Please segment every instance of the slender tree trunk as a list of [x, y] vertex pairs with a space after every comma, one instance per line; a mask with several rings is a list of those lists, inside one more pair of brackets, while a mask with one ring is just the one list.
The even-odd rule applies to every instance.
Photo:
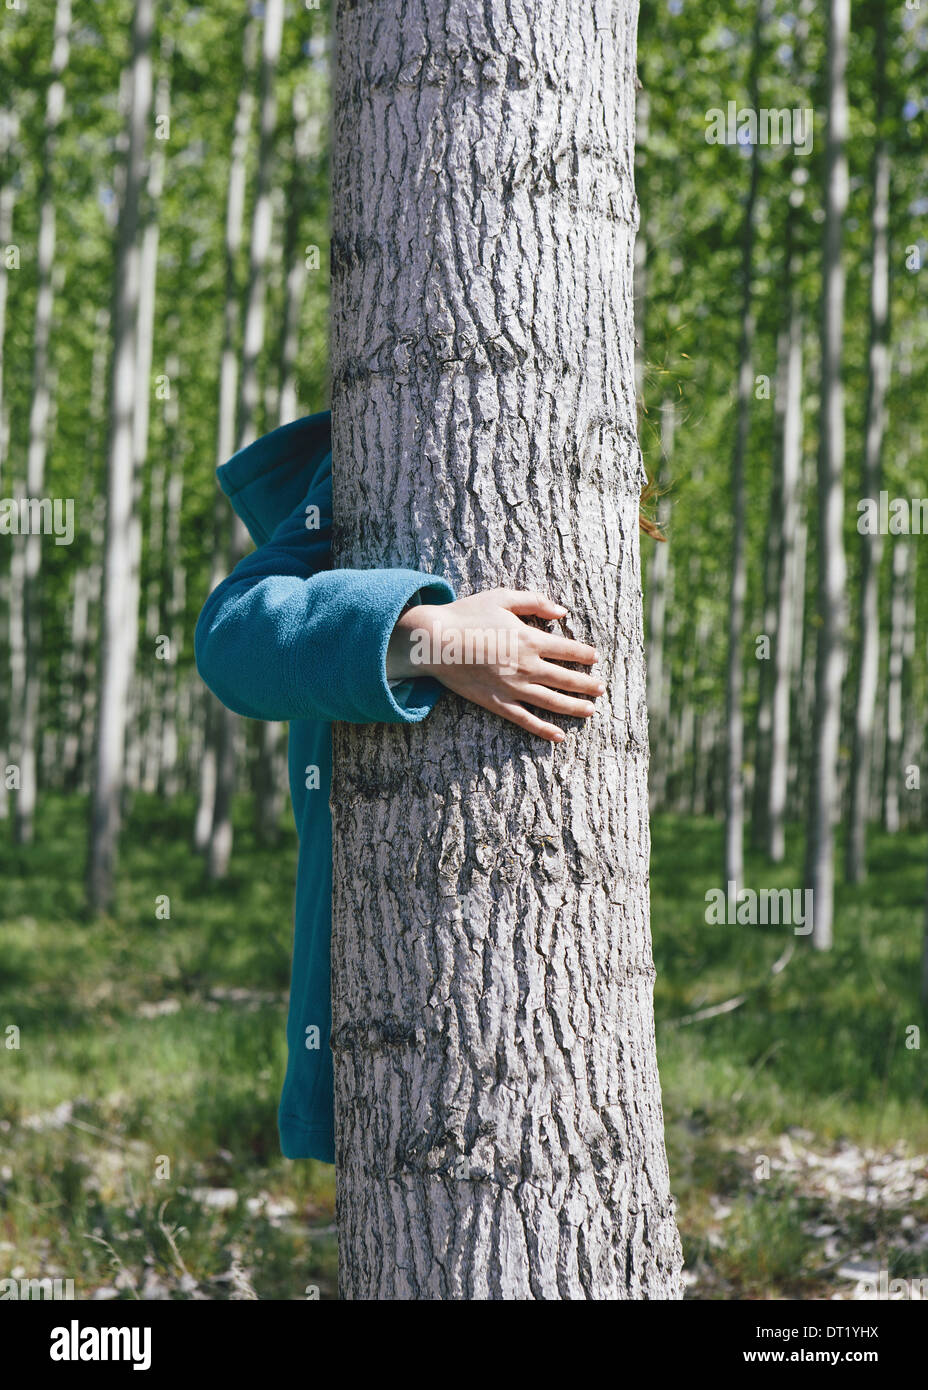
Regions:
[[[251, 88], [256, 30], [252, 21], [245, 28], [243, 80], [238, 99], [230, 156], [225, 229], [226, 275], [217, 437], [217, 467], [227, 460], [234, 450], [236, 433], [236, 404], [238, 393], [238, 343], [240, 327], [240, 309], [236, 271], [243, 238], [248, 147], [255, 103]], [[206, 688], [202, 687], [205, 735], [204, 748], [198, 764], [198, 800], [194, 830], [194, 846], [199, 851], [206, 852], [210, 844], [214, 818], [217, 784], [217, 761], [225, 707]], [[228, 572], [232, 546], [233, 525], [227, 501], [217, 483], [214, 496], [212, 550], [209, 590], [215, 588]]]
[[[808, 741], [807, 731], [811, 726], [814, 697], [806, 698], [806, 688], [809, 683], [807, 665], [814, 669], [814, 658], [808, 656], [810, 624], [807, 620], [809, 608], [807, 562], [809, 531], [807, 508], [810, 466], [800, 441], [799, 483], [792, 605], [790, 618], [791, 644], [790, 666], [791, 710], [795, 710], [795, 718], [790, 717], [792, 731], [787, 782], [789, 799], [794, 806], [806, 806], [804, 770]], [[803, 349], [803, 360], [808, 356], [808, 342]]]
[[[299, 408], [296, 390], [296, 363], [299, 346], [300, 324], [307, 280], [306, 254], [302, 243], [301, 230], [307, 203], [304, 191], [306, 167], [318, 138], [319, 122], [313, 110], [308, 87], [297, 87], [293, 97], [293, 149], [284, 205], [286, 212], [283, 227], [282, 260], [285, 276], [283, 309], [278, 349], [277, 384], [273, 407], [278, 423], [283, 424], [297, 418]], [[257, 842], [266, 846], [276, 845], [280, 839], [280, 819], [283, 811], [286, 780], [283, 725], [270, 721], [261, 721], [254, 727], [254, 828]]]
[[170, 639], [171, 660], [162, 664], [163, 682], [161, 729], [161, 747], [158, 760], [159, 789], [166, 799], [173, 799], [181, 790], [178, 772], [179, 744], [179, 690], [178, 665], [182, 652], [186, 580], [181, 533], [181, 511], [183, 496], [183, 442], [180, 425], [179, 398], [180, 363], [176, 353], [171, 353], [166, 360], [165, 370], [171, 384], [171, 391], [164, 404], [165, 452], [169, 462], [164, 533], [164, 574], [167, 597], [165, 630]]
[[[98, 657], [101, 641], [103, 601], [102, 594], [106, 499], [99, 491], [96, 477], [92, 473], [88, 478], [87, 496], [84, 505], [90, 518], [90, 548], [89, 577], [90, 607], [86, 648], [82, 672], [82, 695], [76, 780], [78, 789], [85, 794], [91, 790], [95, 755], [98, 673]], [[88, 413], [89, 418], [88, 449], [92, 456], [100, 457], [104, 454], [107, 423], [107, 390], [109, 370], [111, 313], [107, 306], [97, 310]]]
[[822, 317], [821, 417], [818, 477], [818, 630], [813, 758], [805, 883], [813, 895], [813, 945], [818, 949], [830, 949], [833, 937], [834, 871], [834, 830], [839, 801], [838, 768], [846, 624], [846, 563], [843, 538], [845, 431], [842, 356], [845, 278], [842, 254], [843, 226], [848, 197], [847, 140], [848, 111], [846, 75], [850, 22], [850, 0], [829, 0], [824, 265]]
[[[693, 760], [689, 807], [690, 814], [703, 816], [707, 811], [708, 761], [711, 755], [711, 725], [708, 713], [704, 707], [700, 707], [694, 712], [693, 729]], [[696, 650], [693, 670], [697, 673], [702, 671], [706, 662], [706, 651], [710, 635], [709, 619], [703, 613], [697, 621], [695, 642]]]
[[122, 811], [126, 718], [137, 641], [138, 605], [132, 603], [133, 534], [138, 523], [133, 450], [133, 412], [135, 403], [136, 337], [139, 298], [139, 239], [140, 205], [145, 169], [145, 154], [152, 107], [152, 63], [153, 0], [136, 0], [132, 24], [129, 93], [129, 142], [117, 234], [113, 327], [113, 348], [109, 443], [107, 463], [107, 510], [104, 548], [102, 640], [88, 875], [88, 898], [93, 911], [104, 911], [110, 906]]
[[284, 229], [284, 265], [286, 277], [279, 352], [277, 411], [279, 424], [285, 424], [298, 417], [299, 409], [296, 387], [296, 362], [299, 348], [300, 326], [308, 275], [303, 233], [303, 219], [307, 210], [307, 200], [303, 191], [307, 163], [316, 156], [321, 127], [309, 86], [296, 88], [293, 99], [294, 138], [292, 168], [286, 198], [287, 212]]
[[[906, 588], [903, 648], [903, 735], [900, 753], [900, 775], [903, 792], [916, 789], [908, 784], [908, 771], [911, 759], [908, 755], [913, 749], [916, 733], [920, 736], [924, 733], [924, 704], [916, 698], [915, 684], [916, 678], [915, 662], [916, 644], [916, 609], [918, 585], [918, 549], [910, 546], [910, 558]], [[908, 828], [911, 821], [911, 811], [920, 799], [905, 795], [901, 809], [900, 823]]]
[[[648, 247], [647, 224], [640, 226], [635, 240], [633, 288], [635, 317], [635, 380], [640, 422], [645, 405], [647, 290], [648, 276]], [[636, 169], [642, 170], [646, 157], [650, 103], [647, 91], [643, 87], [638, 90], [636, 102]]]
[[451, 695], [419, 726], [334, 726], [333, 1048], [335, 1063], [340, 1288], [346, 1299], [656, 1299], [680, 1296], [680, 1250], [670, 1198], [654, 1040], [648, 894], [647, 728], [637, 513], [643, 473], [636, 437], [632, 303], [633, 240], [637, 217], [633, 178], [636, 4], [490, 0], [479, 12], [462, 0], [409, 0], [400, 11], [346, 4], [336, 7], [333, 228], [333, 414], [335, 565], [414, 565], [449, 577], [460, 594], [504, 584], [554, 593], [571, 609], [567, 630], [601, 651], [611, 701], [556, 751]]
[[924, 1010], [928, 1013], [928, 884], [926, 884], [925, 911], [921, 975], [921, 1001]]
[[[14, 151], [18, 122], [12, 111], [3, 106], [0, 110], [0, 366], [0, 485], [5, 485], [7, 476], [8, 409], [5, 396], [4, 351], [6, 332], [6, 313], [9, 283], [5, 249], [12, 241], [16, 186], [13, 175], [15, 164]], [[0, 650], [11, 654], [12, 610], [15, 600], [13, 583], [17, 564], [16, 557], [18, 546], [15, 542], [9, 546], [10, 568], [0, 584], [0, 614], [5, 615], [5, 628], [0, 633]], [[5, 769], [9, 761], [13, 733], [10, 702], [4, 702], [0, 709], [0, 769]], [[9, 817], [9, 797], [6, 779], [4, 774], [0, 779], [0, 821]], [[10, 668], [11, 682], [14, 673]]]
[[886, 750], [883, 785], [884, 829], [895, 834], [900, 828], [899, 794], [901, 773], [901, 754], [903, 738], [903, 682], [907, 617], [908, 578], [912, 546], [908, 538], [896, 537], [892, 552], [892, 578], [886, 721]]
[[[137, 491], [141, 496], [141, 481], [148, 454], [160, 220], [160, 206], [164, 185], [166, 161], [165, 153], [170, 127], [170, 70], [173, 53], [173, 39], [166, 33], [161, 42], [161, 71], [154, 96], [155, 136], [149, 163], [140, 255], [140, 287], [137, 338], [136, 396], [133, 425], [133, 449]], [[150, 585], [146, 608], [145, 632], [146, 642], [132, 687], [129, 722], [130, 748], [127, 757], [127, 786], [153, 790], [152, 748], [159, 743], [160, 705], [157, 692], [160, 681], [154, 648], [160, 597], [152, 594]], [[149, 564], [157, 569], [161, 561], [160, 547], [163, 530], [164, 483], [165, 473], [163, 459], [157, 458], [151, 470], [150, 537]], [[133, 578], [134, 597], [131, 601], [140, 608], [143, 549], [140, 511], [134, 533]]]
[[[57, 0], [51, 69], [53, 78], [47, 90], [40, 190], [37, 260], [38, 285], [35, 318], [32, 398], [30, 414], [26, 488], [28, 498], [44, 497], [51, 403], [49, 353], [53, 308], [53, 279], [56, 245], [56, 215], [53, 177], [59, 126], [64, 108], [64, 86], [62, 77], [68, 63], [71, 20], [71, 0]], [[20, 788], [15, 802], [14, 833], [17, 842], [24, 844], [32, 842], [37, 795], [37, 745], [39, 722], [41, 638], [40, 572], [43, 535], [32, 531], [25, 537], [23, 561], [24, 665], [19, 725]]]
[[0, 252], [0, 314], [0, 483], [5, 478], [7, 437], [6, 430], [7, 405], [5, 395], [4, 354], [6, 334], [6, 316], [9, 286], [9, 274], [6, 261], [6, 249], [12, 241], [14, 212], [17, 190], [15, 175], [18, 122], [15, 113], [5, 106], [0, 108]]
[[[889, 219], [891, 167], [889, 146], [884, 129], [886, 94], [886, 11], [878, 7], [876, 50], [877, 143], [873, 165], [869, 370], [861, 496], [877, 499], [881, 488], [883, 443], [887, 425], [886, 404], [890, 373], [889, 320]], [[861, 565], [859, 607], [859, 644], [853, 752], [850, 779], [850, 806], [846, 850], [846, 875], [850, 882], [860, 882], [866, 877], [866, 830], [870, 806], [875, 710], [880, 648], [879, 576], [883, 542], [879, 531], [861, 536]]]
[[[283, 20], [283, 0], [265, 0], [262, 56], [257, 183], [252, 222], [248, 282], [246, 289], [242, 358], [237, 411], [237, 449], [243, 449], [257, 437], [257, 414], [260, 395], [259, 360], [264, 343], [267, 266], [271, 239], [271, 171], [276, 124], [275, 77], [280, 54]], [[214, 881], [226, 876], [233, 843], [232, 806], [237, 767], [238, 717], [224, 706], [217, 712], [216, 781], [212, 824], [207, 852], [208, 877]], [[230, 568], [240, 560], [247, 544], [247, 532], [237, 519], [233, 526]]]
[[757, 702], [754, 732], [753, 779], [751, 797], [750, 837], [753, 850], [759, 850], [766, 846], [769, 833], [768, 814], [771, 775], [774, 678], [774, 666], [778, 640], [777, 621], [780, 566], [782, 562], [783, 525], [782, 472], [779, 465], [782, 453], [785, 405], [785, 383], [788, 353], [788, 326], [777, 335], [777, 367], [775, 379], [774, 422], [772, 445], [773, 462], [769, 507], [763, 550], [763, 597], [760, 632], [769, 642], [767, 656], [756, 656], [757, 678]]
[[149, 486], [149, 529], [147, 547], [147, 589], [144, 622], [147, 688], [145, 725], [140, 732], [140, 753], [139, 784], [145, 792], [152, 793], [157, 789], [161, 731], [162, 693], [160, 686], [160, 672], [163, 662], [157, 659], [156, 642], [161, 629], [164, 565], [164, 537], [166, 472], [163, 453], [159, 453], [152, 461]]
[[[734, 885], [736, 893], [743, 881], [744, 801], [744, 716], [743, 712], [744, 660], [743, 645], [745, 600], [747, 587], [745, 469], [753, 394], [753, 348], [755, 332], [753, 296], [754, 215], [760, 171], [759, 146], [756, 142], [751, 153], [748, 195], [745, 206], [742, 232], [740, 337], [736, 437], [732, 468], [732, 543], [726, 690], [726, 775], [723, 879], [726, 885]], [[754, 110], [758, 105], [759, 79], [763, 27], [769, 0], [760, 0], [756, 7], [752, 45], [750, 88]]]
[[[650, 772], [650, 805], [652, 810], [665, 807], [668, 766], [670, 762], [669, 691], [669, 672], [665, 672], [665, 622], [670, 580], [670, 549], [667, 544], [656, 543], [648, 574], [647, 698], [649, 715]], [[675, 423], [674, 403], [668, 399], [661, 404], [661, 468], [658, 483], [664, 488], [669, 482]], [[667, 525], [669, 506], [664, 495], [659, 498], [657, 521], [662, 530]]]
[[767, 852], [773, 862], [781, 862], [785, 854], [785, 825], [789, 760], [790, 704], [794, 631], [792, 619], [796, 600], [797, 567], [802, 453], [802, 355], [803, 321], [799, 283], [799, 258], [795, 248], [793, 217], [789, 218], [787, 236], [787, 281], [790, 286], [785, 369], [782, 380], [784, 396], [779, 459], [779, 549], [776, 604], [777, 610], [771, 714], [769, 783], [766, 823]]

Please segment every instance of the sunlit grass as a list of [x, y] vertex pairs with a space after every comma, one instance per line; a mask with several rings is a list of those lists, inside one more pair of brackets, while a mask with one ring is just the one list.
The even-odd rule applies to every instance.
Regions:
[[[105, 1287], [120, 1297], [239, 1297], [249, 1286], [261, 1298], [304, 1298], [308, 1287], [335, 1296], [334, 1171], [326, 1165], [283, 1160], [277, 1147], [276, 1110], [282, 1073], [296, 850], [292, 827], [273, 852], [257, 847], [244, 818], [238, 826], [233, 872], [223, 885], [208, 885], [188, 842], [193, 807], [138, 798], [126, 840], [113, 916], [93, 923], [82, 914], [86, 804], [75, 799], [46, 799], [35, 846], [17, 849], [0, 829], [5, 918], [0, 984], [0, 1039], [11, 1024], [20, 1029], [20, 1048], [0, 1052], [0, 1270], [74, 1278], [79, 1298]], [[918, 997], [927, 837], [871, 833], [871, 876], [862, 888], [839, 887], [835, 950], [818, 954], [799, 936], [789, 965], [774, 978], [769, 970], [792, 936], [790, 928], [707, 926], [705, 892], [716, 885], [722, 833], [715, 822], [664, 817], [653, 822], [652, 900], [659, 1055], [672, 1180], [689, 1267], [701, 1271], [696, 1297], [827, 1297], [835, 1282], [810, 1231], [821, 1204], [781, 1171], [758, 1179], [756, 1163], [790, 1133], [824, 1152], [843, 1141], [882, 1151], [928, 1152], [928, 1064], [925, 1050], [906, 1047], [907, 1029], [924, 1024]], [[844, 1242], [878, 1242], [894, 1275], [928, 1275], [899, 1236], [900, 1212], [869, 1213], [851, 1203], [842, 1213]], [[799, 833], [786, 863], [773, 871], [761, 858], [749, 859], [748, 884], [756, 889], [799, 886]], [[729, 1013], [681, 1026], [679, 1018], [748, 991], [747, 1001]]]

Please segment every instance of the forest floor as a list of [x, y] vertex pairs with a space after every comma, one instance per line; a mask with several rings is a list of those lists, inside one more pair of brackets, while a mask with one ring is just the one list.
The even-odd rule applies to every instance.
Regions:
[[[222, 885], [207, 885], [188, 843], [192, 808], [140, 797], [135, 801], [113, 916], [91, 924], [81, 914], [87, 804], [75, 799], [46, 799], [33, 847], [13, 847], [6, 827], [0, 828], [0, 868], [4, 885], [4, 936], [0, 985], [0, 1277], [73, 1279], [77, 1298], [335, 1298], [334, 1171], [323, 1164], [285, 1161], [278, 1152], [276, 1109], [282, 1075], [295, 856], [291, 829], [272, 852], [258, 847], [246, 822], [238, 827], [232, 874]], [[715, 822], [665, 817], [653, 821], [652, 897], [658, 1043], [671, 1174], [686, 1258], [687, 1297], [700, 1299], [861, 1298], [902, 1279], [906, 1296], [928, 1296], [928, 1045], [917, 1049], [919, 967], [928, 845], [923, 834], [871, 835], [871, 876], [861, 888], [839, 887], [834, 951], [816, 954], [790, 927], [707, 926], [705, 892], [715, 886], [722, 836]], [[801, 867], [795, 857], [773, 871], [758, 857], [748, 861], [749, 887], [796, 887]], [[744, 995], [738, 1006], [698, 1022], [679, 1019]], [[791, 940], [796, 947], [784, 969], [771, 971]]]

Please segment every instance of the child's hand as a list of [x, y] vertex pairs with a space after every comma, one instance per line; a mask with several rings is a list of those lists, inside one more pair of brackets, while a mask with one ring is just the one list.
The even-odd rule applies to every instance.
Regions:
[[547, 620], [565, 617], [567, 610], [536, 593], [497, 589], [476, 594], [444, 605], [421, 605], [407, 610], [397, 622], [390, 640], [387, 659], [387, 677], [397, 680], [427, 673], [457, 694], [543, 738], [556, 742], [564, 741], [563, 731], [528, 711], [526, 704], [564, 715], [587, 717], [595, 710], [591, 701], [606, 689], [598, 677], [564, 668], [558, 661], [591, 666], [599, 658], [592, 647], [522, 622], [517, 614], [534, 615]]

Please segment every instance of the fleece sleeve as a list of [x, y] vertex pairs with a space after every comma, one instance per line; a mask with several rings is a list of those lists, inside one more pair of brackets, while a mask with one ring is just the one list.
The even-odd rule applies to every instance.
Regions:
[[246, 717], [284, 721], [307, 719], [354, 722], [417, 722], [431, 710], [443, 687], [431, 677], [418, 677], [392, 691], [386, 676], [386, 654], [391, 633], [408, 600], [420, 589], [423, 604], [453, 601], [455, 591], [446, 580], [410, 569], [328, 570], [329, 536], [307, 530], [307, 507], [302, 503], [255, 552], [245, 557], [208, 597], [198, 619], [194, 640], [197, 669], [204, 682], [227, 707]]

